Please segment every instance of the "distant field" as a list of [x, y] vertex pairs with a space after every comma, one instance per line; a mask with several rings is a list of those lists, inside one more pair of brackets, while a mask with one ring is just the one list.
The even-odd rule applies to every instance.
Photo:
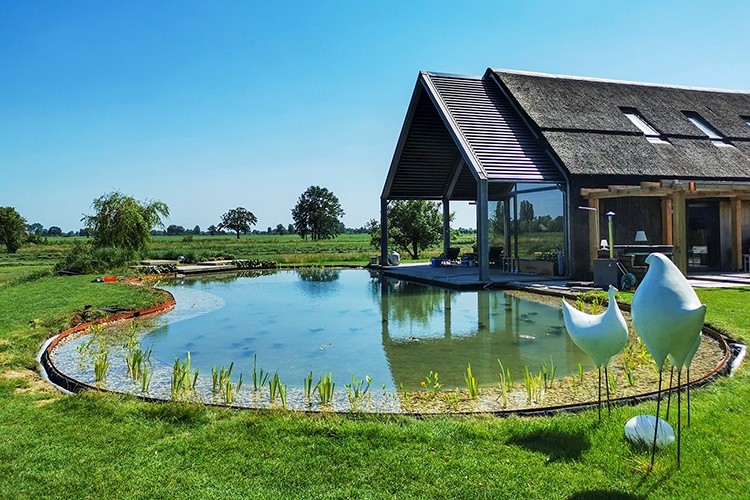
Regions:
[[[214, 236], [153, 236], [146, 257], [153, 259], [175, 259], [179, 256], [185, 256], [190, 261], [217, 259], [253, 259], [273, 261], [281, 265], [366, 265], [372, 256], [377, 255], [380, 251], [370, 245], [370, 236], [365, 234], [345, 234], [330, 240], [317, 241], [305, 240], [296, 235], [242, 235], [240, 239], [230, 235]], [[44, 244], [25, 245], [15, 254], [0, 253], [0, 283], [6, 282], [21, 273], [49, 269], [77, 242], [87, 241], [82, 237], [49, 237]], [[530, 257], [534, 252], [554, 249], [562, 243], [562, 233], [527, 233], [519, 237], [519, 256]], [[461, 234], [451, 242], [453, 246], [459, 246], [462, 253], [471, 253], [476, 242], [475, 234]], [[443, 245], [439, 243], [421, 254], [419, 259], [425, 261], [434, 256], [441, 255]], [[402, 261], [408, 261], [408, 255], [402, 252]]]

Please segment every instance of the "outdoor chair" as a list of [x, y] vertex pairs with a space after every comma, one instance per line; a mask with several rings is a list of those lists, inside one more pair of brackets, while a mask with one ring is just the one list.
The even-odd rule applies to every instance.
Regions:
[[452, 263], [457, 263], [458, 261], [458, 257], [460, 253], [460, 248], [456, 247], [450, 247], [447, 252], [447, 253], [442, 256], [447, 260]]

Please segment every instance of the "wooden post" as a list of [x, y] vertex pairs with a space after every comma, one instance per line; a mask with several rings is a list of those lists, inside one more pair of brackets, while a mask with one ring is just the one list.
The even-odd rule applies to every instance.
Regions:
[[672, 245], [673, 243], [672, 211], [673, 201], [671, 196], [663, 197], [661, 202], [662, 208], [662, 240], [664, 245]]
[[384, 266], [388, 264], [388, 225], [387, 216], [388, 200], [385, 198], [381, 198], [381, 239], [380, 243], [381, 249], [380, 261], [379, 264]]
[[450, 201], [448, 198], [444, 198], [442, 203], [443, 213], [443, 256], [447, 256], [451, 243], [450, 213]]
[[480, 179], [477, 183], [477, 203], [476, 207], [477, 225], [477, 249], [479, 264], [479, 281], [489, 281], [490, 277], [489, 269], [489, 249], [488, 226], [488, 183], [487, 179]]
[[733, 269], [741, 271], [743, 269], [742, 254], [742, 207], [741, 200], [736, 197], [731, 200], [731, 223], [732, 245], [732, 259]]
[[588, 225], [589, 231], [589, 252], [590, 256], [589, 269], [593, 273], [593, 261], [598, 258], [598, 249], [601, 239], [599, 206], [600, 206], [598, 198], [590, 198], [588, 201], [589, 206], [596, 210], [589, 211], [589, 217]]
[[687, 276], [687, 231], [685, 191], [676, 191], [673, 193], [672, 208], [673, 213], [672, 217], [673, 261], [683, 274]]

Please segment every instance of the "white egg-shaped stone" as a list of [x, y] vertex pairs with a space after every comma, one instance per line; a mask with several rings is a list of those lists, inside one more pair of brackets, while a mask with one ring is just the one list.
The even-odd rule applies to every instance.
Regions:
[[[639, 415], [630, 419], [625, 425], [624, 432], [626, 438], [634, 444], [650, 447], [653, 445], [656, 417], [649, 415]], [[662, 419], [659, 419], [658, 430], [656, 441], [657, 448], [663, 448], [671, 444], [675, 441], [675, 437], [673, 429], [669, 423]]]

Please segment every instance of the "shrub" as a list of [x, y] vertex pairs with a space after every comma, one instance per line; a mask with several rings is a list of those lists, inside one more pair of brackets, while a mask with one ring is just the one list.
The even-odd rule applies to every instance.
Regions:
[[80, 274], [101, 273], [110, 271], [122, 270], [131, 262], [138, 259], [138, 254], [131, 251], [119, 248], [107, 247], [96, 248], [88, 243], [75, 242], [72, 249], [55, 266], [55, 270], [59, 272], [66, 272]]

